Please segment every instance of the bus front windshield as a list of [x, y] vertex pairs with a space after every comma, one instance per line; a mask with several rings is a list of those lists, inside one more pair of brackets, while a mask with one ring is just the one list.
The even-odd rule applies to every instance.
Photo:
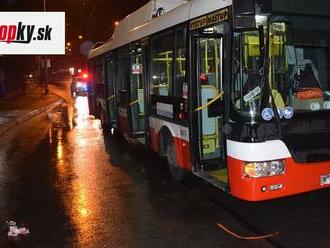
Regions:
[[[265, 41], [261, 41], [259, 31], [251, 31], [236, 33], [234, 35], [234, 49], [233, 62], [234, 64], [232, 90], [231, 96], [234, 107], [242, 114], [247, 117], [261, 116], [262, 111], [266, 108], [271, 108], [275, 105], [278, 110], [280, 119], [286, 107], [291, 107], [295, 113], [303, 112], [322, 111], [330, 111], [330, 20], [324, 18], [296, 17], [275, 17], [269, 26], [270, 32], [264, 32]], [[262, 61], [262, 44], [269, 44], [267, 51], [267, 64]], [[263, 70], [267, 71], [267, 80], [263, 81], [269, 83], [269, 87], [265, 87], [261, 79]], [[266, 42], [268, 34], [269, 33], [269, 42]], [[267, 65], [266, 70], [262, 67]], [[274, 100], [274, 104], [270, 102]]]

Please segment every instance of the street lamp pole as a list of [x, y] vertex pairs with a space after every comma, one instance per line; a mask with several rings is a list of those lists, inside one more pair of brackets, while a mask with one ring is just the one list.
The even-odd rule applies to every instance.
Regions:
[[[48, 68], [47, 57], [45, 54], [44, 59], [44, 71], [45, 69], [44, 74], [45, 72], [44, 77], [45, 77], [44, 79], [45, 95], [48, 95]], [[43, 7], [45, 13], [46, 11], [46, 0], [43, 0]]]

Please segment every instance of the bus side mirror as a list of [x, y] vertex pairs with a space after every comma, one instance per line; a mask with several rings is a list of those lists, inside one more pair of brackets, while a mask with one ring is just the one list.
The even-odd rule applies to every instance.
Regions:
[[[208, 106], [208, 117], [217, 117], [223, 115], [224, 115], [225, 111], [225, 107], [224, 100], [220, 99], [217, 100]], [[211, 100], [210, 98], [209, 101]]]

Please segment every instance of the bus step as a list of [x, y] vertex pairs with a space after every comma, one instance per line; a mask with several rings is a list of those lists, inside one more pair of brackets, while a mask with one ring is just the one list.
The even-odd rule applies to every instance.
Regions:
[[[216, 171], [212, 171], [208, 172], [194, 172], [192, 173], [210, 183], [216, 187], [226, 192], [228, 191], [227, 178], [219, 177], [219, 175], [220, 173]], [[222, 171], [221, 174], [223, 174]]]

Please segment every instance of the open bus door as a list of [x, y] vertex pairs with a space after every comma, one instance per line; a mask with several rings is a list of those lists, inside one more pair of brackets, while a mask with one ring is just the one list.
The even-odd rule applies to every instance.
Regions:
[[224, 114], [214, 115], [211, 110], [211, 107], [217, 105], [224, 110], [223, 91], [223, 37], [218, 34], [208, 34], [206, 35], [197, 33], [192, 36], [193, 60], [192, 67], [193, 95], [195, 100], [191, 102], [193, 107], [192, 114], [192, 133], [195, 158], [195, 167], [192, 169], [194, 174], [225, 190], [227, 185], [227, 168], [225, 163], [224, 143], [222, 129]]

